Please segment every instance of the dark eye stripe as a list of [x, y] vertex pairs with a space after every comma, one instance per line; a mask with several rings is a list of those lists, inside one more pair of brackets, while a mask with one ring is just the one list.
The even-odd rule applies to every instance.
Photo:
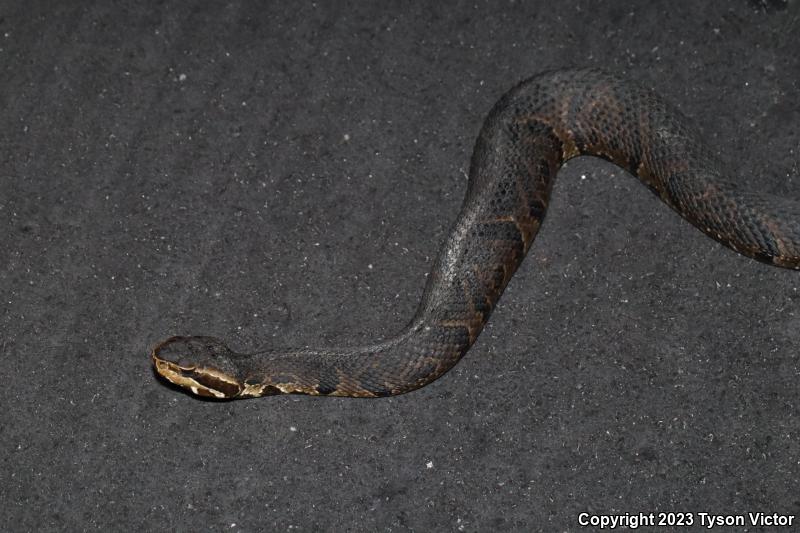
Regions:
[[191, 378], [201, 385], [210, 389], [212, 389], [224, 394], [225, 397], [230, 398], [237, 396], [241, 392], [242, 388], [238, 383], [226, 380], [202, 371], [197, 370], [192, 372], [191, 373]]

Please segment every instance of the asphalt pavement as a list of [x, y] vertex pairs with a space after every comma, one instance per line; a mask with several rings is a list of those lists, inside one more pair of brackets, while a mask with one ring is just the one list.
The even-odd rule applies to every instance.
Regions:
[[[800, 1], [0, 2], [0, 529], [7, 531], [591, 531], [604, 519], [735, 520], [750, 513], [800, 517], [800, 273], [770, 267], [730, 252], [683, 221], [628, 173], [596, 158], [572, 160], [559, 175], [546, 223], [482, 335], [460, 364], [436, 383], [410, 394], [377, 401], [287, 396], [230, 402], [200, 401], [155, 378], [147, 355], [155, 343], [172, 334], [208, 334], [250, 351], [264, 346], [349, 345], [379, 338], [400, 329], [414, 313], [426, 276], [462, 200], [472, 145], [484, 116], [502, 93], [520, 79], [559, 66], [599, 66], [655, 88], [698, 125], [743, 187], [800, 198]], [[733, 531], [791, 530], [788, 526], [738, 526]], [[672, 521], [654, 531], [691, 530]]]

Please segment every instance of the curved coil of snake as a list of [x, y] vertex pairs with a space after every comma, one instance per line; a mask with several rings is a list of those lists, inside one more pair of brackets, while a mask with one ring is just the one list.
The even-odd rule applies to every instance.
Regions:
[[500, 98], [486, 118], [472, 153], [467, 193], [459, 215], [434, 264], [418, 310], [409, 324], [397, 335], [376, 344], [349, 348], [272, 350], [248, 354], [235, 353], [219, 340], [211, 337], [173, 337], [157, 345], [150, 354], [157, 374], [197, 395], [214, 398], [242, 398], [289, 393], [325, 396], [380, 397], [401, 394], [427, 385], [451, 369], [475, 342], [506, 286], [527, 253], [544, 219], [555, 175], [566, 160], [586, 154], [606, 159], [634, 174], [664, 202], [705, 233], [741, 254], [781, 267], [800, 269], [800, 204], [780, 197], [742, 191], [724, 178], [724, 167], [682, 115], [650, 90], [626, 82], [606, 72], [591, 69], [550, 71], [521, 82]]

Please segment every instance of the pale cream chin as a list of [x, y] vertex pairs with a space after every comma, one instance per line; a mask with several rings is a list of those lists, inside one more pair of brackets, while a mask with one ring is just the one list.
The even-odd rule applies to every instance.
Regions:
[[[224, 393], [206, 386], [189, 377], [183, 375], [174, 369], [172, 364], [162, 360], [156, 359], [155, 363], [158, 373], [173, 384], [191, 390], [194, 395], [205, 397], [212, 397], [221, 399], [228, 398]], [[219, 372], [207, 369], [206, 372], [223, 381], [239, 386], [237, 382], [233, 381], [227, 376]]]

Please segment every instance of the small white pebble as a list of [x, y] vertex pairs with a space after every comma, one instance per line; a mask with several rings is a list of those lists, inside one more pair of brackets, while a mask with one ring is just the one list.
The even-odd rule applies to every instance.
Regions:
[[178, 75], [178, 80], [182, 82], [186, 80], [187, 78], [186, 74], [182, 73]]

